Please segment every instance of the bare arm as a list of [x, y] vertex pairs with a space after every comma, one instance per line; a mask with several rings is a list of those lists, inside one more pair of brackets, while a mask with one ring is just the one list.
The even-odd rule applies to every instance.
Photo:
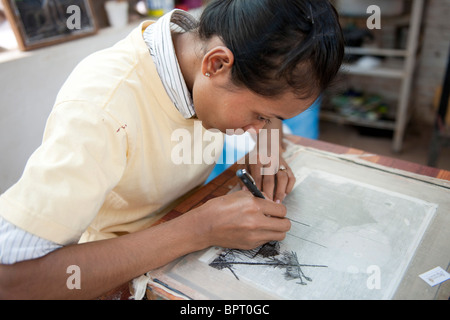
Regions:
[[[283, 218], [286, 213], [285, 207], [268, 200], [256, 199], [249, 192], [243, 191], [214, 199], [174, 220], [142, 231], [112, 239], [64, 247], [38, 259], [21, 262], [11, 265], [0, 265], [0, 299], [87, 299], [94, 298], [138, 276], [163, 265], [183, 255], [215, 245], [233, 248], [250, 249], [272, 240], [282, 240], [290, 227], [289, 221]], [[67, 267], [75, 264], [80, 270], [81, 289], [69, 289], [66, 284], [69, 277]]]
[[[0, 299], [55, 299], [87, 299], [94, 298], [150, 270], [166, 263], [175, 258], [200, 247], [198, 242], [183, 228], [179, 228], [179, 221], [174, 221], [143, 231], [113, 239], [63, 247], [41, 258], [17, 263], [13, 265], [0, 265]], [[66, 284], [68, 277], [67, 268], [72, 265], [79, 266], [81, 289], [69, 289]]]

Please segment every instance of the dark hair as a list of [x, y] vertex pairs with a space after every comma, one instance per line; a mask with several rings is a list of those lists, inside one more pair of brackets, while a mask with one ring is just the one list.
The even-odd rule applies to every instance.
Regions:
[[337, 12], [328, 0], [213, 0], [205, 9], [200, 19], [198, 32], [201, 40], [207, 40], [215, 35], [219, 36], [226, 46], [233, 52], [235, 60], [232, 70], [232, 82], [237, 85], [243, 85], [258, 94], [266, 96], [276, 96], [288, 90], [293, 90], [297, 95], [302, 97], [320, 93], [327, 88], [338, 72], [344, 56], [344, 42]]

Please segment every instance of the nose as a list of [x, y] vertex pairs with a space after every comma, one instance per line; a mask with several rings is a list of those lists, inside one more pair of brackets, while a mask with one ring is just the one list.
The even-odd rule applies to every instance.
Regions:
[[265, 124], [265, 122], [262, 122], [257, 124], [253, 124], [243, 127], [242, 129], [246, 132], [248, 132], [252, 134], [259, 134], [262, 129], [264, 128]]

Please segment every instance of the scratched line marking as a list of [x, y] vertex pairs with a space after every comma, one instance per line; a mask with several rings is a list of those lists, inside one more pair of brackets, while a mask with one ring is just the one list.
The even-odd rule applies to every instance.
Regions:
[[283, 270], [284, 277], [287, 281], [294, 280], [299, 280], [295, 283], [302, 285], [307, 285], [307, 281], [311, 283], [312, 279], [304, 273], [303, 268], [325, 268], [329, 267], [325, 265], [303, 264], [299, 262], [296, 251], [285, 251], [280, 253], [280, 243], [276, 241], [272, 241], [252, 250], [247, 250], [227, 249], [223, 252], [208, 265], [219, 270], [228, 269], [234, 276], [237, 280], [240, 280], [236, 271], [233, 267], [238, 265], [251, 266], [263, 266], [273, 268], [277, 268]]
[[288, 235], [294, 237], [303, 241], [305, 241], [319, 246], [324, 248], [328, 248], [327, 247], [323, 245], [318, 243], [311, 240], [306, 239], [292, 234], [290, 233], [285, 233]]

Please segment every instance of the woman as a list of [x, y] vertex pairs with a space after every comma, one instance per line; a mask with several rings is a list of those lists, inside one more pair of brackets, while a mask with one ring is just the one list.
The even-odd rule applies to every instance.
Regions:
[[[175, 10], [154, 23], [145, 22], [125, 39], [112, 47], [89, 56], [77, 66], [60, 91], [46, 127], [43, 143], [30, 158], [21, 179], [0, 198], [0, 296], [10, 298], [92, 298], [183, 255], [215, 245], [224, 247], [250, 249], [272, 240], [282, 240], [291, 226], [281, 201], [291, 191], [295, 179], [286, 162], [278, 155], [272, 158], [277, 170], [261, 175], [261, 160], [248, 167], [268, 199], [256, 199], [247, 190], [216, 198], [172, 221], [149, 228], [160, 217], [163, 210], [181, 196], [204, 181], [212, 170], [213, 164], [196, 160], [208, 150], [222, 150], [223, 133], [229, 130], [258, 131], [264, 128], [274, 130], [281, 129], [281, 120], [294, 117], [308, 108], [330, 83], [338, 71], [343, 57], [343, 42], [336, 12], [327, 0], [220, 0], [211, 2], [198, 22], [184, 11]], [[181, 140], [173, 135], [180, 130], [187, 134], [191, 161], [179, 164], [173, 159]], [[74, 288], [66, 284], [69, 266], [77, 266], [81, 272], [81, 288]], [[205, 135], [211, 143], [203, 144]], [[270, 141], [272, 148], [280, 141]], [[203, 127], [199, 135], [199, 122]]]

